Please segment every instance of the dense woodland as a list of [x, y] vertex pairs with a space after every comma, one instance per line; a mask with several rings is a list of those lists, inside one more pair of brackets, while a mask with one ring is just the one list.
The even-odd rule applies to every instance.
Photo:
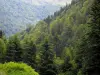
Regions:
[[[19, 63], [25, 63], [24, 66], [26, 64], [32, 67], [38, 74], [29, 74], [32, 75], [78, 75], [100, 75], [100, 49], [99, 51], [100, 47], [100, 0], [72, 0], [72, 3], [69, 5], [67, 5], [56, 12], [52, 15], [49, 16], [43, 20], [38, 22], [33, 28], [33, 26], [29, 26], [27, 29], [8, 38], [5, 37], [3, 31], [0, 31], [0, 63], [3, 63], [0, 65], [4, 65], [5, 61], [8, 66], [10, 65], [8, 64], [14, 65], [13, 61], [14, 63], [15, 61], [16, 65]], [[12, 73], [8, 75], [14, 75], [16, 74]], [[3, 68], [1, 67], [0, 67], [1, 70]], [[20, 74], [18, 75], [22, 75], [24, 74]]]

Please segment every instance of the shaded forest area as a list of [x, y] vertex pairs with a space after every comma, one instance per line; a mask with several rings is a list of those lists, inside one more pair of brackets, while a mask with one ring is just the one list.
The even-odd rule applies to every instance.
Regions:
[[[72, 0], [72, 3], [69, 5], [67, 5], [59, 10], [60, 11], [55, 12], [54, 15], [49, 16], [43, 20], [38, 22], [35, 27], [31, 26], [29, 27], [25, 30], [12, 36], [7, 39], [6, 38], [3, 33], [4, 32], [0, 31], [0, 64], [1, 62], [0, 66], [4, 63], [6, 62], [9, 68], [9, 64], [13, 66], [14, 64], [15, 61], [17, 66], [18, 65], [17, 63], [25, 63], [33, 68], [38, 74], [33, 73], [29, 75], [32, 75], [78, 75], [100, 75], [100, 49], [99, 51], [100, 47], [100, 0]], [[16, 75], [12, 73], [8, 75]], [[0, 67], [1, 70], [3, 68], [1, 67]], [[9, 63], [7, 62], [11, 62], [12, 63]], [[22, 70], [22, 69], [23, 68], [19, 69]]]

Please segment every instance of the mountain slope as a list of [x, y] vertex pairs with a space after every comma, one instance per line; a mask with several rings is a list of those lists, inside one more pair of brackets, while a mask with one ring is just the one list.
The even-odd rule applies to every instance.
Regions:
[[[25, 40], [32, 40], [38, 45], [40, 45], [45, 38], [48, 38], [51, 44], [52, 43], [54, 47], [53, 49], [56, 51], [57, 56], [61, 56], [61, 54], [66, 47], [69, 47], [77, 42], [88, 30], [88, 23], [90, 19], [89, 17], [89, 13], [91, 5], [93, 0], [81, 0], [81, 1], [71, 2], [74, 4], [68, 5], [70, 6], [64, 8], [64, 10], [62, 10], [62, 12], [54, 19], [52, 19], [54, 20], [49, 23], [51, 24], [49, 24], [45, 21], [46, 22], [42, 21], [38, 22], [36, 26], [34, 27], [36, 28], [32, 27], [28, 28], [27, 30], [21, 33], [21, 39], [23, 39], [23, 43]], [[57, 12], [58, 13], [61, 11]]]
[[6, 0], [0, 0], [0, 29], [2, 29], [5, 33], [7, 36], [15, 33], [21, 30], [26, 28], [26, 25], [30, 24], [34, 24], [38, 21], [45, 18], [46, 17], [54, 12], [59, 9], [60, 6], [59, 6], [48, 4], [37, 6], [39, 5], [34, 5], [26, 3], [20, 0], [8, 0], [10, 1]]
[[[43, 20], [39, 21], [35, 26], [30, 26], [25, 30], [13, 36], [8, 39], [7, 48], [7, 57], [10, 57], [10, 60], [15, 61], [17, 61], [16, 58], [21, 57], [22, 57], [22, 61], [32, 66], [42, 75], [57, 75], [55, 74], [62, 75], [91, 75], [91, 74], [95, 75], [99, 75], [99, 60], [98, 56], [100, 55], [98, 52], [99, 52], [99, 33], [99, 24], [100, 22], [98, 21], [100, 16], [98, 18], [99, 10], [99, 0], [95, 0], [97, 1], [95, 3], [94, 0], [72, 0], [72, 3], [69, 5], [67, 5], [60, 10], [54, 13], [54, 15], [49, 16]], [[2, 58], [1, 60], [5, 61], [9, 61], [9, 58], [5, 59], [4, 60], [4, 56], [0, 57]], [[7, 42], [4, 37], [1, 37], [1, 41], [3, 42]], [[91, 7], [92, 9], [92, 16], [91, 14]], [[93, 1], [94, 3], [94, 4], [92, 3]], [[97, 10], [98, 12], [98, 13], [96, 12]], [[17, 59], [20, 60], [20, 59], [21, 58]], [[95, 40], [98, 39], [97, 41]], [[20, 52], [18, 51], [21, 50]], [[95, 19], [96, 17], [96, 21]], [[19, 41], [18, 39], [19, 37]]]

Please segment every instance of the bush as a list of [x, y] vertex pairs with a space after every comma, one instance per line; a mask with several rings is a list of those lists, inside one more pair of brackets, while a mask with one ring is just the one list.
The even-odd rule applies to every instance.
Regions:
[[29, 66], [25, 65], [27, 64], [22, 63], [18, 63], [10, 62], [11, 63], [0, 64], [0, 75], [40, 75], [38, 73], [33, 70], [35, 69], [33, 69]]

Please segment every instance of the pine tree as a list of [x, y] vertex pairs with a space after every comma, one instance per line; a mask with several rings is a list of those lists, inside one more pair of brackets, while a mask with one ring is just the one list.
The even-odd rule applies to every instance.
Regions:
[[98, 75], [100, 75], [100, 71], [99, 73], [100, 67], [100, 0], [94, 0], [94, 3], [92, 7], [91, 13], [91, 17], [92, 19], [90, 24], [91, 30], [89, 34], [87, 35], [89, 35], [88, 38], [88, 47], [85, 55], [86, 55], [84, 58], [85, 67], [86, 67], [88, 74], [89, 75], [94, 74], [92, 73], [97, 74], [98, 72]]
[[4, 62], [4, 58], [6, 53], [6, 45], [3, 38], [3, 33], [1, 29], [0, 31], [0, 63], [3, 63]]
[[63, 72], [71, 71], [71, 68], [72, 66], [70, 62], [70, 58], [68, 57], [66, 57], [66, 58], [63, 65], [62, 64], [62, 68]]
[[94, 0], [94, 2], [92, 6], [91, 13], [91, 21], [90, 26], [89, 24], [90, 30], [88, 34], [86, 34], [86, 35], [81, 42], [81, 43], [77, 52], [78, 56], [78, 62], [81, 62], [82, 63], [82, 67], [86, 75], [86, 73], [89, 75], [100, 75], [100, 71], [99, 73], [100, 67], [100, 0]]
[[36, 66], [36, 46], [32, 41], [30, 42], [26, 42], [24, 46], [24, 53], [25, 53], [23, 58], [25, 59], [23, 61], [29, 65], [34, 68], [36, 68], [35, 64]]
[[47, 40], [46, 40], [43, 45], [44, 50], [41, 57], [41, 61], [40, 64], [41, 62], [40, 66], [41, 64], [39, 71], [40, 75], [56, 75], [57, 73], [57, 71], [56, 66], [55, 66], [53, 61], [54, 57], [54, 53], [50, 48], [50, 46]]
[[2, 38], [2, 34], [3, 36], [2, 30], [0, 30], [0, 38]]
[[4, 62], [5, 52], [6, 54], [6, 46], [3, 40], [0, 38], [0, 63]]
[[21, 58], [22, 53], [21, 48], [20, 41], [16, 35], [14, 36], [9, 38], [9, 41], [7, 45], [7, 49], [6, 60], [8, 62], [12, 61], [19, 62], [22, 60], [22, 56]]
[[49, 25], [52, 20], [52, 18], [53, 17], [49, 16], [45, 19], [43, 20]]

